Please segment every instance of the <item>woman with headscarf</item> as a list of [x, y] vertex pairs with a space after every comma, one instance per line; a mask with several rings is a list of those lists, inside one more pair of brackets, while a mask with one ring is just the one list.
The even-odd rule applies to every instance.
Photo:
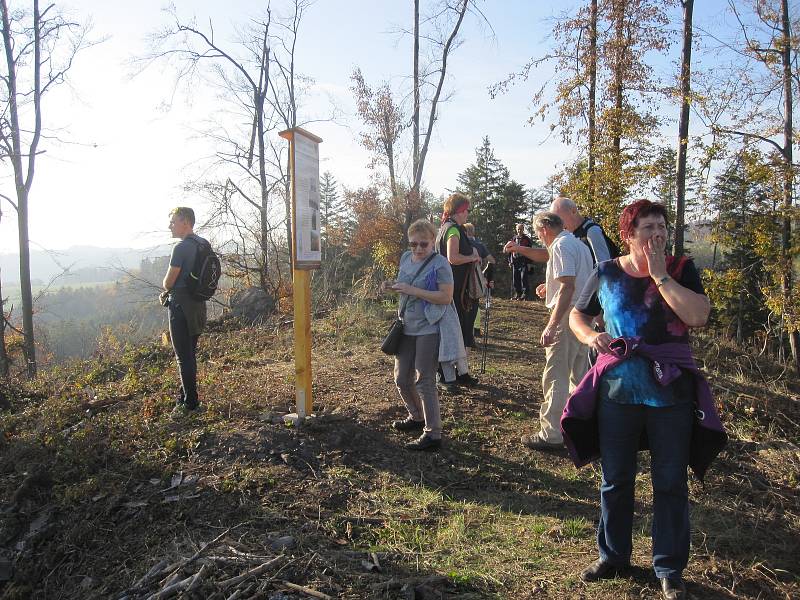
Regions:
[[[479, 304], [469, 296], [467, 289], [470, 273], [475, 268], [473, 263], [480, 263], [481, 259], [477, 250], [472, 244], [463, 226], [467, 222], [470, 201], [464, 194], [454, 193], [446, 199], [443, 208], [442, 223], [437, 238], [437, 248], [440, 254], [446, 257], [452, 268], [454, 284], [453, 298], [461, 327], [465, 348], [474, 347], [474, 326]], [[462, 385], [474, 385], [478, 382], [467, 370], [458, 374], [457, 382]]]

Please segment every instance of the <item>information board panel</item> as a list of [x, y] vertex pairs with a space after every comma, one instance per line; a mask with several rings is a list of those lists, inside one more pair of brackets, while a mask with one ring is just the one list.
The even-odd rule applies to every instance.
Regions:
[[319, 144], [322, 140], [299, 127], [281, 133], [281, 136], [290, 139], [290, 149], [292, 156], [291, 182], [293, 211], [294, 257], [296, 268], [303, 269], [317, 269], [321, 263], [320, 199], [319, 180]]

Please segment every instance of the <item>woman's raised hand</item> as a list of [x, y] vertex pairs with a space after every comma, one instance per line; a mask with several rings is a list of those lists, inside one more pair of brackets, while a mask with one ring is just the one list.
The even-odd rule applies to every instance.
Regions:
[[666, 239], [658, 234], [645, 241], [644, 250], [650, 276], [658, 279], [667, 275], [665, 250], [666, 248]]

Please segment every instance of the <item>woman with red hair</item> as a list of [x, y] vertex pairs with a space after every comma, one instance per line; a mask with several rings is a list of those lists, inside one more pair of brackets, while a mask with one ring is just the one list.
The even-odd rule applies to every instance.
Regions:
[[[629, 250], [628, 254], [599, 264], [580, 295], [570, 315], [570, 326], [579, 340], [600, 354], [599, 362], [581, 383], [581, 387], [592, 381], [594, 444], [598, 445], [602, 469], [601, 510], [597, 534], [599, 559], [580, 574], [585, 582], [614, 576], [630, 565], [637, 457], [641, 436], [646, 436], [651, 457], [651, 478], [653, 489], [652, 547], [654, 571], [661, 581], [664, 599], [686, 598], [682, 572], [688, 563], [690, 535], [687, 475], [696, 403], [705, 381], [694, 363], [688, 343], [689, 328], [705, 326], [711, 309], [697, 270], [690, 259], [666, 256], [667, 212], [663, 205], [642, 199], [624, 208], [619, 220], [620, 236]], [[587, 446], [587, 429], [573, 429], [569, 417], [577, 392], [571, 397], [561, 421], [566, 443], [574, 459], [579, 448]], [[597, 333], [591, 323], [602, 312], [607, 331]]]
[[[464, 194], [454, 193], [445, 200], [443, 208], [442, 223], [437, 238], [436, 246], [440, 254], [446, 257], [452, 268], [454, 284], [453, 298], [461, 327], [465, 348], [474, 347], [474, 323], [477, 316], [478, 303], [470, 298], [467, 292], [468, 278], [474, 263], [480, 263], [481, 259], [477, 250], [472, 244], [463, 226], [467, 222], [470, 201]], [[467, 371], [458, 375], [457, 382], [464, 385], [473, 385], [477, 382]]]

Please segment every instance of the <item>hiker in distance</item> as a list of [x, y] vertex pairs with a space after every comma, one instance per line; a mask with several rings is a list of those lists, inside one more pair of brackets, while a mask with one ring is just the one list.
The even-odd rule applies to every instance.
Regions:
[[404, 445], [407, 449], [417, 451], [435, 451], [441, 447], [441, 420], [436, 378], [439, 357], [460, 343], [460, 323], [453, 307], [453, 273], [447, 259], [435, 250], [436, 227], [427, 220], [421, 219], [411, 224], [408, 230], [409, 250], [401, 256], [397, 280], [382, 282], [381, 292], [394, 292], [400, 294], [399, 311], [403, 320], [403, 333], [394, 363], [394, 381], [408, 412], [406, 418], [392, 422], [393, 429], [405, 432], [421, 432], [421, 437]]
[[[511, 298], [513, 300], [528, 300], [529, 277], [528, 268], [532, 261], [524, 252], [510, 252], [508, 259], [509, 265], [512, 269], [512, 278], [513, 292]], [[533, 246], [531, 238], [525, 232], [525, 225], [521, 223], [516, 225], [516, 232], [507, 245], [510, 244], [524, 248], [530, 248]]]
[[[711, 309], [697, 270], [691, 260], [664, 255], [667, 241], [667, 214], [664, 205], [642, 199], [624, 208], [619, 221], [620, 235], [630, 253], [614, 260], [603, 262], [595, 269], [571, 312], [570, 325], [578, 339], [600, 354], [596, 365], [569, 399], [561, 424], [566, 443], [577, 464], [584, 464], [599, 454], [602, 470], [601, 505], [597, 536], [599, 559], [580, 574], [584, 582], [612, 577], [630, 566], [637, 457], [641, 436], [645, 434], [651, 457], [651, 476], [653, 491], [652, 562], [666, 600], [675, 600], [687, 597], [681, 574], [688, 563], [690, 540], [687, 466], [691, 465], [700, 478], [726, 439], [715, 411], [707, 383], [696, 366], [689, 345], [689, 328], [705, 326]], [[701, 426], [709, 432], [700, 436], [692, 435], [696, 407]], [[602, 311], [607, 332], [593, 329], [592, 321]], [[695, 441], [704, 440], [698, 450]]]
[[175, 416], [198, 411], [200, 407], [197, 388], [197, 367], [196, 352], [199, 338], [205, 328], [207, 316], [206, 304], [204, 300], [196, 298], [190, 290], [191, 274], [196, 262], [197, 254], [203, 246], [210, 248], [209, 242], [194, 233], [195, 215], [193, 209], [188, 207], [177, 207], [170, 212], [169, 229], [173, 238], [181, 239], [172, 249], [169, 266], [163, 280], [163, 291], [160, 297], [162, 304], [168, 308], [170, 338], [177, 362], [181, 383], [181, 387], [173, 412]]

